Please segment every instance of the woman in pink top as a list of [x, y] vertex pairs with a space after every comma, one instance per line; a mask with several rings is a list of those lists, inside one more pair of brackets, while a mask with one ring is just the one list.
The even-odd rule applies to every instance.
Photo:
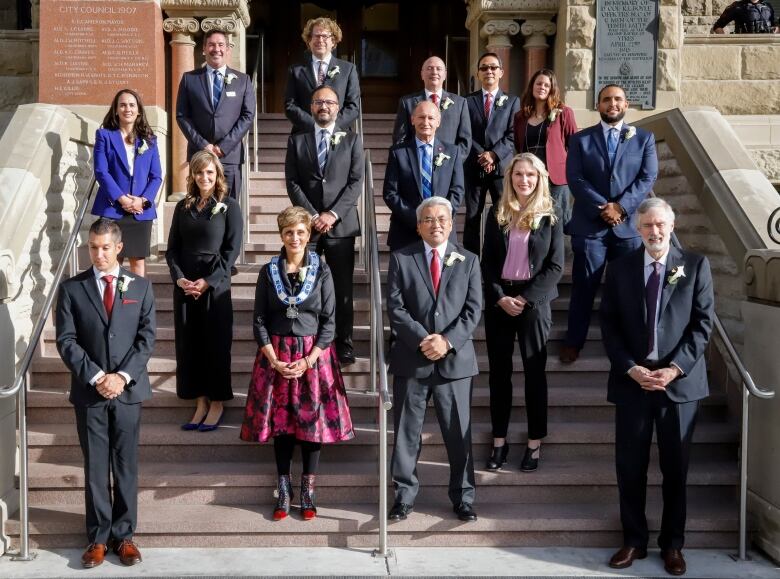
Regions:
[[562, 223], [556, 214], [549, 188], [548, 174], [542, 161], [532, 153], [523, 153], [513, 158], [504, 175], [504, 191], [497, 207], [491, 208], [487, 218], [483, 249], [482, 268], [485, 285], [485, 324], [489, 363], [490, 406], [493, 435], [493, 448], [485, 469], [492, 471], [500, 470], [506, 461], [508, 450], [507, 435], [512, 403], [512, 360], [515, 338], [519, 344], [525, 375], [525, 397], [528, 420], [528, 439], [525, 453], [520, 465], [521, 471], [532, 472], [538, 468], [541, 441], [547, 434], [547, 414], [546, 345], [552, 321], [550, 302], [558, 296], [557, 285], [563, 273], [564, 251]]

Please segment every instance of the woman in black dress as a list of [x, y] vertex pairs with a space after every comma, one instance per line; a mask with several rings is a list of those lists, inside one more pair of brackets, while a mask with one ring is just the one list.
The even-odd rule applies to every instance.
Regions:
[[525, 402], [528, 426], [528, 438], [525, 454], [520, 465], [521, 471], [530, 472], [536, 470], [539, 462], [541, 441], [547, 434], [547, 412], [546, 345], [552, 323], [550, 302], [558, 296], [557, 285], [561, 278], [564, 264], [564, 249], [562, 223], [556, 214], [549, 190], [547, 172], [541, 160], [532, 154], [524, 153], [514, 157], [505, 173], [504, 190], [498, 205], [490, 210], [486, 221], [482, 266], [485, 289], [485, 327], [489, 364], [490, 409], [493, 434], [493, 449], [485, 469], [492, 471], [500, 470], [506, 459], [509, 445], [506, 441], [512, 403], [512, 361], [515, 339], [519, 343], [525, 377]]
[[292, 495], [290, 475], [293, 450], [296, 443], [301, 446], [303, 462], [301, 485], [301, 512], [304, 520], [315, 518], [314, 485], [321, 445], [351, 439], [354, 435], [343, 380], [333, 342], [335, 331], [335, 296], [330, 269], [314, 252], [305, 250], [311, 234], [311, 217], [303, 207], [290, 207], [279, 214], [277, 221], [284, 248], [281, 253], [261, 269], [257, 282], [254, 311], [254, 334], [259, 346], [247, 398], [244, 422], [240, 434], [241, 439], [250, 442], [265, 442], [273, 437], [278, 476], [278, 499], [273, 515], [275, 521], [288, 517]]
[[231, 294], [231, 269], [239, 254], [242, 241], [243, 226], [239, 204], [229, 197], [222, 166], [217, 157], [209, 151], [200, 151], [190, 158], [186, 197], [176, 205], [170, 229], [166, 257], [174, 284], [174, 315], [177, 368], [177, 393], [180, 398], [198, 400], [193, 418], [181, 428], [185, 430], [211, 431], [218, 427], [224, 415], [223, 402], [233, 398], [231, 383], [231, 355], [233, 314]]

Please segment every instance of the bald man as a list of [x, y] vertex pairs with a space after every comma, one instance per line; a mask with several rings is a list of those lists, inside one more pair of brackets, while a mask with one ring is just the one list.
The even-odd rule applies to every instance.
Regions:
[[437, 131], [437, 138], [446, 143], [456, 144], [460, 152], [460, 158], [465, 161], [471, 149], [472, 134], [469, 114], [465, 98], [443, 90], [443, 85], [446, 79], [446, 66], [443, 60], [433, 55], [423, 63], [421, 70], [421, 78], [424, 84], [424, 90], [404, 96], [400, 99], [393, 134], [393, 139], [396, 144], [414, 139], [415, 132], [411, 119], [412, 112], [420, 101], [430, 101], [438, 107], [441, 116], [440, 125]]

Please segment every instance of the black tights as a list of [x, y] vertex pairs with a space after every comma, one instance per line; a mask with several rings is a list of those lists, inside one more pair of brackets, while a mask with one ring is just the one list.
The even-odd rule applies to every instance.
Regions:
[[274, 437], [274, 449], [278, 475], [290, 475], [292, 458], [295, 445], [297, 443], [301, 446], [303, 469], [302, 475], [316, 474], [320, 455], [321, 443], [297, 440], [293, 436], [287, 435], [283, 435]]

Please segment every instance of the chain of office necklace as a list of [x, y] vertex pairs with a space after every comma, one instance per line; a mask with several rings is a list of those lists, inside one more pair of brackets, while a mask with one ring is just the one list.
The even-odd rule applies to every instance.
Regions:
[[[536, 145], [533, 150], [530, 147], [528, 140], [528, 130], [526, 129], [524, 136], [525, 143], [525, 147], [527, 151], [536, 154], [536, 151], [541, 148], [540, 141], [541, 143], [541, 135], [545, 127], [546, 119], [542, 116], [542, 121], [539, 125], [535, 125], [535, 127], [539, 127], [539, 131], [537, 134], [537, 140]], [[527, 125], [534, 126], [528, 122], [527, 121]]]

